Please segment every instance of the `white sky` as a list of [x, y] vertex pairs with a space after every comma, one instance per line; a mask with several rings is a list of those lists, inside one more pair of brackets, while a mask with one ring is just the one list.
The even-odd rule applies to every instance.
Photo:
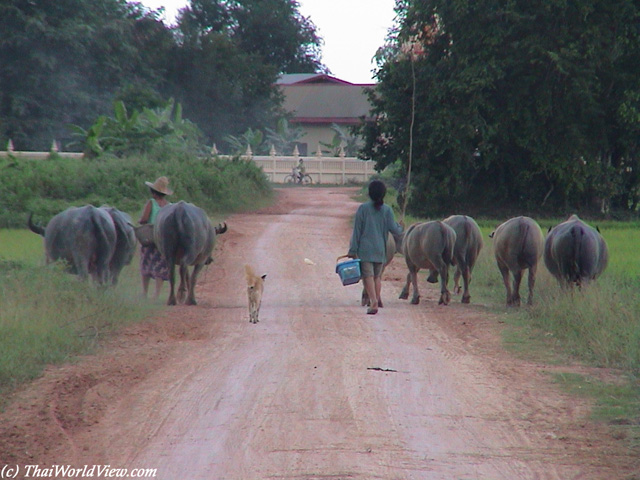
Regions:
[[[373, 83], [372, 71], [375, 67], [373, 57], [379, 47], [383, 45], [388, 31], [393, 25], [395, 0], [298, 0], [300, 4], [300, 13], [311, 20], [315, 24], [318, 33], [324, 40], [322, 51], [322, 61], [330, 70], [333, 76], [352, 83]], [[188, 5], [188, 0], [136, 0], [146, 6], [155, 10], [164, 5], [166, 11], [165, 18], [171, 24], [179, 8]]]

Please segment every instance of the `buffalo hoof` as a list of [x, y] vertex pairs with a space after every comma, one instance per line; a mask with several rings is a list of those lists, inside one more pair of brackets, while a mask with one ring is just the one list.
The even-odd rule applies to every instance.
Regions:
[[186, 300], [185, 304], [188, 305], [197, 305], [197, 303], [195, 299], [190, 298]]
[[427, 278], [427, 282], [430, 283], [434, 284], [438, 282], [438, 273], [436, 272], [432, 272]]
[[174, 297], [170, 297], [167, 302], [167, 305], [170, 306], [175, 306], [177, 303], [175, 298]]
[[[454, 288], [454, 292], [453, 290], [454, 295], [458, 295], [462, 292], [462, 288], [458, 286], [457, 286], [455, 287]], [[464, 301], [463, 299], [463, 303], [469, 303]]]
[[439, 305], [448, 305], [450, 302], [451, 297], [449, 292], [448, 292], [441, 294], [439, 301]]
[[418, 305], [420, 302], [420, 298], [418, 295], [417, 297], [413, 297], [410, 303], [416, 305]]
[[379, 308], [383, 308], [383, 303], [381, 299], [378, 299], [378, 306]]
[[520, 298], [513, 298], [515, 299], [508, 300], [507, 303], [507, 307], [512, 307], [516, 308], [520, 307], [521, 303]]
[[408, 299], [408, 291], [406, 291], [403, 289], [399, 297], [399, 299]]
[[461, 300], [461, 303], [465, 304], [469, 304], [470, 302], [470, 296], [463, 296]]

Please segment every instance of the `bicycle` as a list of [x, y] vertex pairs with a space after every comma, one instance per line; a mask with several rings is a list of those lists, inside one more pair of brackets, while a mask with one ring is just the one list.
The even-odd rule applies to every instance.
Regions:
[[300, 176], [294, 176], [293, 174], [289, 174], [285, 177], [284, 182], [284, 183], [291, 184], [297, 184], [308, 185], [313, 183], [312, 177], [308, 174], [304, 173], [306, 174], [304, 174]]

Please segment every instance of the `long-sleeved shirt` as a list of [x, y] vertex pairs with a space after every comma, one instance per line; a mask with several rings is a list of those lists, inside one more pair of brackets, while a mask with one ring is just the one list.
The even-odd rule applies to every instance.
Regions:
[[388, 233], [396, 234], [400, 234], [403, 230], [402, 226], [395, 221], [393, 210], [384, 203], [378, 211], [372, 201], [365, 203], [361, 204], [356, 213], [352, 235], [348, 254], [359, 257], [362, 261], [378, 263], [382, 263], [386, 262], [386, 244]]

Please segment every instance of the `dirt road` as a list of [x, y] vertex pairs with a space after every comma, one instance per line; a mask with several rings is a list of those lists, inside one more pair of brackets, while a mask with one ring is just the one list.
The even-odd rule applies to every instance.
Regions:
[[[436, 289], [425, 285], [422, 305], [414, 306], [398, 299], [405, 268], [400, 257], [386, 273], [383, 291], [385, 307], [372, 317], [359, 304], [360, 286], [342, 287], [334, 270], [336, 256], [346, 252], [356, 203], [350, 198], [355, 189], [298, 189], [281, 189], [275, 206], [254, 214], [235, 215], [227, 219], [229, 232], [220, 237], [214, 264], [202, 274], [197, 307], [167, 307], [161, 319], [128, 330], [100, 354], [54, 370], [20, 394], [3, 415], [0, 449], [9, 455], [7, 462], [42, 464], [108, 464], [117, 468], [155, 468], [159, 479], [259, 480], [264, 479], [490, 479], [631, 479], [634, 461], [604, 429], [585, 420], [589, 406], [556, 391], [544, 371], [556, 368], [514, 359], [502, 351], [498, 337], [499, 320], [479, 304], [461, 305], [457, 297], [450, 306], [437, 306]], [[243, 266], [247, 262], [267, 277], [259, 324], [249, 324]]]

